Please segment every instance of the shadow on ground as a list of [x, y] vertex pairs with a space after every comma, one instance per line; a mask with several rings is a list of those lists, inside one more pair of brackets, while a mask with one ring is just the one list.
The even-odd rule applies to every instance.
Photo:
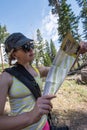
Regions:
[[61, 109], [59, 113], [58, 110], [54, 109], [52, 113], [52, 119], [54, 123], [58, 126], [62, 126], [67, 125], [69, 126], [70, 130], [87, 130], [87, 113], [86, 113], [82, 111], [78, 111], [70, 110], [66, 112], [67, 111], [61, 111]]

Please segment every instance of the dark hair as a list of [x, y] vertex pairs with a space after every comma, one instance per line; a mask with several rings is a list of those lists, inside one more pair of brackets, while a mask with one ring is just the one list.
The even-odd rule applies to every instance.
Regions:
[[12, 61], [16, 59], [12, 56], [12, 53], [9, 57], [9, 65], [13, 65], [17, 63], [12, 64]]

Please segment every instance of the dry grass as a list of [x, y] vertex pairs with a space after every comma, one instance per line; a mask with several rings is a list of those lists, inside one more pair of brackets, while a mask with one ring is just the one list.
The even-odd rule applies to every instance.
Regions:
[[75, 83], [75, 80], [65, 80], [63, 84], [59, 90], [56, 95], [57, 95], [57, 98], [52, 100], [53, 104], [53, 115], [55, 118], [56, 119], [55, 122], [57, 125], [63, 125], [65, 124], [71, 127], [69, 128], [72, 130], [87, 130], [87, 85], [79, 85]]

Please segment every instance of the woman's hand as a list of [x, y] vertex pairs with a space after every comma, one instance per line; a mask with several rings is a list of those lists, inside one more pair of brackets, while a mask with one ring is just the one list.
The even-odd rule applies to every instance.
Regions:
[[32, 120], [33, 118], [33, 123], [35, 123], [40, 120], [41, 116], [42, 118], [42, 115], [46, 114], [47, 115], [52, 109], [52, 105], [51, 100], [57, 96], [54, 95], [46, 95], [38, 98], [34, 108], [32, 111], [32, 118], [33, 116]]
[[80, 42], [80, 53], [82, 54], [86, 52], [87, 52], [87, 42], [82, 42], [84, 41]]

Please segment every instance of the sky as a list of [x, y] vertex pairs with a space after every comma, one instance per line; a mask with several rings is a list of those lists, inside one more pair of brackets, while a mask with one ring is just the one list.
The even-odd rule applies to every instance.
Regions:
[[[8, 33], [20, 32], [22, 33], [30, 38], [36, 38], [36, 30], [39, 28], [44, 39], [48, 40], [48, 42], [51, 38], [54, 42], [55, 43], [57, 43], [58, 38], [57, 29], [57, 18], [51, 14], [51, 8], [52, 7], [48, 6], [48, 0], [0, 0], [0, 24], [3, 25], [1, 26], [6, 25]], [[72, 8], [76, 15], [80, 14], [79, 13], [79, 9], [77, 5], [75, 0], [68, 0], [68, 3], [71, 4], [72, 4]], [[81, 24], [80, 22], [79, 32], [81, 33], [82, 29]], [[56, 45], [57, 47], [57, 44]]]

